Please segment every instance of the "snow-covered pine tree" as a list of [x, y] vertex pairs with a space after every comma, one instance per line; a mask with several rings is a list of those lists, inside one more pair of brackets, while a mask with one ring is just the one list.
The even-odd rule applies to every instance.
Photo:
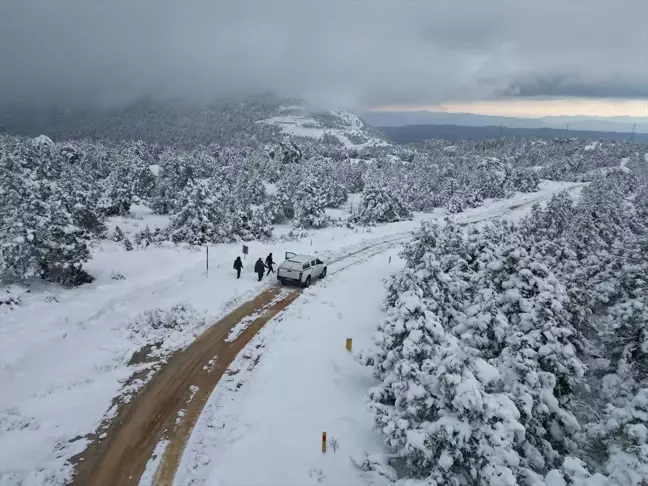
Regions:
[[305, 170], [311, 173], [317, 181], [324, 198], [326, 207], [336, 208], [342, 205], [348, 198], [348, 192], [346, 187], [343, 183], [343, 177], [340, 165], [327, 158], [320, 157], [316, 159], [308, 161]]
[[357, 222], [364, 225], [372, 225], [378, 223], [386, 223], [407, 220], [412, 218], [412, 214], [410, 209], [406, 202], [399, 198], [398, 194], [395, 194], [393, 190], [379, 181], [375, 183], [371, 182], [365, 187], [362, 193], [362, 197], [361, 208], [356, 217]]
[[250, 220], [251, 233], [254, 239], [260, 239], [262, 240], [271, 238], [273, 233], [273, 227], [274, 217], [267, 209], [266, 205], [253, 209], [251, 221]]
[[210, 189], [207, 181], [195, 181], [189, 180], [186, 185], [178, 200], [179, 210], [172, 218], [167, 231], [174, 242], [184, 242], [194, 245], [203, 245], [209, 242], [219, 242], [223, 241], [227, 233], [224, 216], [217, 199]]
[[39, 197], [39, 185], [32, 172], [23, 166], [23, 161], [15, 154], [0, 154], [0, 205], [3, 209], [0, 213], [0, 276], [4, 281], [23, 281], [38, 275], [40, 271], [38, 246], [46, 237], [48, 206]]
[[472, 178], [471, 186], [475, 188], [475, 192], [483, 199], [509, 197], [512, 191], [510, 174], [512, 169], [509, 164], [504, 163], [498, 159], [493, 157], [489, 157], [478, 162], [476, 169]]
[[125, 237], [123, 241], [123, 246], [124, 250], [129, 251], [133, 251], [134, 249], [134, 247], [131, 241], [128, 237]]
[[133, 199], [133, 192], [134, 182], [132, 178], [132, 170], [127, 160], [120, 158], [116, 162], [112, 169], [110, 174], [104, 182], [104, 196], [107, 202], [105, 205], [105, 213], [107, 216], [118, 215], [125, 215], [129, 214]]
[[152, 209], [158, 214], [166, 215], [172, 213], [176, 207], [178, 193], [173, 184], [171, 178], [165, 177], [160, 177], [157, 182], [154, 194], [153, 193], [151, 204]]
[[261, 204], [266, 200], [266, 190], [262, 180], [258, 172], [242, 168], [238, 173], [236, 177], [235, 187], [233, 191], [237, 196], [238, 200], [246, 204], [252, 204], [256, 205]]
[[143, 247], [145, 248], [155, 243], [162, 241], [166, 236], [163, 231], [157, 228], [152, 232], [148, 224], [145, 229], [135, 235], [134, 238], [135, 244], [139, 247]]
[[537, 171], [532, 168], [515, 168], [511, 174], [511, 183], [513, 190], [527, 193], [537, 191], [540, 180]]
[[326, 201], [318, 180], [310, 174], [306, 174], [294, 193], [294, 216], [292, 222], [296, 228], [321, 228], [327, 225], [329, 221], [325, 213]]
[[633, 397], [623, 405], [618, 406], [608, 404], [598, 422], [589, 427], [588, 434], [589, 441], [588, 450], [596, 461], [602, 465], [610, 481], [610, 486], [643, 486], [648, 480], [648, 388], [644, 387], [639, 389]]
[[132, 168], [133, 188], [133, 195], [143, 200], [148, 200], [155, 194], [156, 182], [156, 178], [151, 169], [148, 163], [137, 157], [133, 162]]
[[84, 230], [89, 238], [102, 238], [106, 232], [105, 218], [99, 207], [99, 203], [101, 192], [96, 180], [92, 180], [90, 175], [83, 174], [80, 167], [75, 167], [67, 166], [62, 175], [62, 179], [57, 184], [59, 189], [58, 196], [65, 206], [66, 210], [71, 214], [75, 225]]
[[[376, 341], [376, 353], [371, 360], [381, 384], [370, 391], [371, 406], [376, 416], [376, 427], [385, 434], [388, 446], [405, 461], [409, 475], [437, 485], [502, 484], [517, 484], [519, 458], [516, 449], [524, 438], [524, 429], [518, 421], [519, 414], [513, 402], [497, 390], [502, 388], [499, 372], [461, 339], [447, 329], [443, 322], [453, 325], [464, 306], [462, 295], [467, 289], [455, 280], [462, 259], [444, 251], [461, 244], [454, 235], [443, 241], [437, 226], [424, 225], [403, 253], [407, 267], [402, 274], [391, 279], [386, 303], [387, 317], [380, 325]], [[445, 262], [437, 259], [436, 252], [449, 258]]]
[[112, 240], [115, 242], [119, 242], [123, 241], [125, 236], [123, 232], [119, 226], [116, 226], [112, 236]]
[[532, 210], [532, 215], [538, 214], [536, 218], [532, 216], [528, 229], [530, 230], [534, 228], [540, 234], [539, 236], [545, 239], [554, 240], [563, 236], [571, 224], [575, 214], [575, 210], [572, 197], [567, 191], [563, 191], [551, 197], [543, 211], [536, 209]]
[[72, 215], [67, 211], [61, 201], [52, 201], [49, 205], [48, 225], [46, 237], [39, 249], [39, 262], [41, 269], [41, 276], [46, 280], [66, 286], [75, 286], [94, 281], [93, 277], [83, 270], [82, 264], [88, 260], [90, 255], [88, 244], [88, 238], [83, 230], [75, 225]]
[[183, 191], [189, 180], [193, 180], [200, 176], [195, 166], [195, 159], [185, 152], [181, 152], [170, 149], [168, 149], [161, 153], [159, 161], [160, 169], [155, 185], [155, 189], [152, 196], [152, 207], [155, 212], [159, 214], [171, 214], [175, 212], [177, 208], [179, 194]]
[[510, 329], [506, 337], [506, 346], [501, 353], [499, 367], [505, 375], [504, 388], [521, 412], [520, 422], [526, 426], [526, 443], [522, 454], [524, 466], [536, 472], [545, 472], [560, 465], [562, 458], [575, 450], [574, 434], [579, 430], [579, 423], [567, 406], [573, 397], [574, 387], [583, 376], [586, 368], [579, 355], [585, 345], [581, 337], [571, 323], [571, 318], [566, 309], [568, 297], [565, 289], [541, 262], [534, 260], [516, 241], [511, 241], [501, 251], [501, 261], [489, 266], [491, 280], [499, 296], [500, 311], [509, 323]]
[[0, 270], [3, 280], [14, 281], [24, 281], [36, 276], [65, 285], [76, 285], [91, 281], [91, 277], [82, 270], [82, 265], [89, 257], [88, 245], [90, 238], [87, 232], [77, 226], [67, 207], [75, 207], [74, 194], [63, 192], [67, 186], [58, 180], [65, 171], [65, 162], [62, 158], [40, 163], [38, 157], [54, 157], [57, 153], [46, 143], [35, 148], [17, 145], [9, 152], [0, 153], [0, 204], [3, 208], [0, 229], [1, 266]]
[[364, 162], [347, 159], [343, 161], [340, 168], [341, 176], [345, 183], [347, 190], [351, 193], [357, 193], [362, 191], [364, 186], [363, 176], [366, 169], [366, 165]]

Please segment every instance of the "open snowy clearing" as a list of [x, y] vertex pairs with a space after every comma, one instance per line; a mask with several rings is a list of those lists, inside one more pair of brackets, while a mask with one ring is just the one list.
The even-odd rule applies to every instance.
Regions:
[[[24, 295], [22, 306], [0, 310], [0, 424], [0, 485], [64, 484], [70, 477], [69, 458], [85, 449], [87, 442], [83, 437], [116, 412], [111, 407], [112, 399], [126, 392], [121, 388], [133, 374], [151, 368], [136, 362], [134, 356], [145, 346], [158, 343], [166, 354], [186, 346], [210, 324], [269, 285], [270, 279], [259, 283], [251, 270], [253, 260], [272, 251], [278, 261], [287, 250], [318, 254], [326, 258], [347, 254], [362, 246], [411, 231], [421, 219], [441, 219], [446, 213], [440, 210], [430, 215], [419, 215], [415, 221], [391, 224], [364, 231], [337, 227], [319, 231], [297, 242], [249, 243], [250, 251], [241, 280], [235, 280], [231, 266], [234, 258], [240, 254], [240, 245], [218, 245], [210, 249], [209, 275], [205, 274], [205, 252], [178, 247], [158, 248], [126, 252], [116, 243], [102, 242], [86, 268], [98, 279], [91, 284], [72, 290], [63, 290], [54, 286], [44, 286]], [[513, 199], [487, 202], [484, 206], [456, 215], [458, 221], [471, 223], [499, 216], [516, 217], [524, 213], [533, 202], [546, 200], [554, 193], [565, 188], [581, 188], [579, 184], [543, 183], [539, 192], [521, 195]], [[135, 329], [131, 324], [140, 313], [158, 308], [167, 308], [180, 303], [191, 304], [204, 318], [196, 325], [173, 330]], [[135, 221], [140, 228], [147, 223], [147, 215]], [[111, 275], [120, 272], [126, 280], [112, 280]], [[118, 221], [125, 233], [132, 231], [124, 221]], [[127, 391], [135, 393], [143, 382]], [[150, 221], [152, 227], [165, 221]]]

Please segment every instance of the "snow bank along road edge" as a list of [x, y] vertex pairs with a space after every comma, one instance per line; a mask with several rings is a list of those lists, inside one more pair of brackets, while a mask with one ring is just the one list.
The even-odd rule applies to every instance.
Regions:
[[[233, 311], [208, 329], [184, 350], [176, 352], [134, 400], [121, 406], [108, 429], [105, 438], [93, 442], [76, 460], [76, 472], [71, 484], [82, 486], [137, 485], [156, 446], [162, 440], [168, 441], [162, 460], [155, 473], [153, 482], [157, 485], [171, 485], [187, 441], [199, 416], [214, 388], [233, 360], [263, 326], [301, 294], [301, 289], [274, 285]], [[335, 269], [334, 273], [356, 263], [353, 257], [360, 256], [360, 261], [389, 249], [410, 237], [409, 233], [368, 245], [331, 261], [329, 265], [344, 263], [343, 267]], [[248, 325], [232, 340], [227, 339], [234, 327], [248, 317]]]

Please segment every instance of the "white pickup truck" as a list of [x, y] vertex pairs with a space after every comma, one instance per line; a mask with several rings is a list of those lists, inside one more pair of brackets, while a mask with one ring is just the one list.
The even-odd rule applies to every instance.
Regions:
[[326, 264], [320, 259], [313, 256], [303, 255], [299, 255], [292, 252], [286, 252], [285, 257], [285, 261], [277, 268], [277, 278], [282, 284], [295, 283], [308, 288], [314, 279], [319, 278], [325, 278], [327, 271]]

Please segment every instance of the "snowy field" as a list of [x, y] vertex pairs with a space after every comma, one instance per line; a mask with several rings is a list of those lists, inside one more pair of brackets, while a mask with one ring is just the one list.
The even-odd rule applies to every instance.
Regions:
[[[87, 447], [86, 437], [115, 412], [110, 405], [132, 375], [150, 368], [134, 359], [143, 347], [158, 343], [167, 354], [188, 344], [210, 324], [275, 281], [271, 278], [258, 283], [252, 271], [253, 261], [271, 251], [279, 262], [285, 251], [312, 253], [328, 258], [342, 256], [364, 246], [407, 234], [423, 219], [441, 219], [446, 215], [441, 209], [433, 214], [417, 215], [414, 221], [392, 224], [364, 230], [335, 227], [317, 231], [298, 241], [252, 242], [241, 279], [237, 281], [231, 264], [241, 250], [239, 244], [211, 246], [207, 275], [204, 251], [172, 246], [126, 252], [119, 244], [104, 240], [85, 267], [96, 279], [93, 283], [68, 291], [52, 285], [35, 288], [22, 296], [22, 306], [0, 308], [0, 486], [63, 485], [71, 472], [65, 461]], [[209, 421], [228, 420], [218, 409], [232, 398], [219, 387], [187, 451], [179, 479], [190, 485], [189, 469], [209, 484], [257, 484], [263, 478], [234, 460], [222, 460], [220, 450], [232, 448], [227, 457], [264, 457], [265, 468], [257, 468], [283, 484], [315, 484], [325, 476], [330, 484], [341, 484], [355, 472], [347, 456], [365, 449], [376, 450], [378, 439], [371, 433], [368, 413], [358, 411], [369, 381], [367, 371], [354, 364], [344, 349], [344, 337], [354, 337], [356, 347], [364, 345], [380, 316], [377, 309], [384, 296], [380, 279], [397, 266], [394, 259], [389, 267], [386, 255], [374, 257], [370, 264], [354, 265], [307, 291], [296, 304], [268, 327], [257, 339], [268, 340], [258, 369], [254, 370], [254, 385], [246, 384], [237, 395], [236, 420], [223, 438], [208, 437]], [[542, 183], [540, 192], [518, 195], [512, 199], [485, 202], [484, 206], [454, 216], [459, 222], [474, 223], [496, 217], [520, 217], [536, 201], [544, 201], [562, 188], [580, 189], [580, 184]], [[176, 330], [144, 329], [132, 325], [136, 317], [149, 310], [169, 308], [177, 304], [190, 304], [202, 318]], [[146, 226], [162, 226], [167, 222], [138, 206], [133, 218], [111, 220], [111, 229], [118, 224], [127, 235]], [[319, 435], [323, 429], [339, 439], [340, 451], [318, 456]], [[323, 404], [300, 417], [317, 396]], [[248, 452], [237, 456], [235, 446], [238, 439]], [[265, 411], [259, 410], [261, 401], [269, 399]], [[287, 228], [277, 228], [277, 235], [286, 234]], [[294, 450], [298, 463], [289, 459]], [[218, 462], [204, 460], [219, 456]], [[119, 272], [125, 279], [113, 279]], [[352, 416], [357, 423], [345, 423]]]

